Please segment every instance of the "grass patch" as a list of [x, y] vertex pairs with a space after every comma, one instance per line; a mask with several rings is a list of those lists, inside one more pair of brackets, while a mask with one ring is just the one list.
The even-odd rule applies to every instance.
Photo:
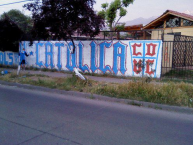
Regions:
[[129, 77], [123, 76], [118, 76], [114, 74], [110, 73], [98, 74], [94, 73], [90, 73], [86, 72], [85, 74], [84, 72], [84, 75], [93, 76], [100, 77], [104, 77], [115, 78], [119, 78], [126, 79]]
[[193, 71], [191, 70], [185, 70], [175, 69], [177, 70], [172, 70], [168, 72], [164, 75], [164, 77], [168, 77], [181, 78], [193, 78]]
[[181, 82], [193, 84], [193, 80], [191, 79], [182, 79], [176, 78], [170, 79], [172, 78], [163, 78], [162, 77], [161, 82], [169, 83], [167, 82], [181, 83]]
[[95, 89], [94, 93], [96, 93], [102, 95], [112, 96], [112, 97], [128, 99], [143, 101], [156, 103], [173, 105], [182, 106], [186, 106], [193, 107], [193, 103], [191, 102], [191, 98], [193, 98], [193, 86], [189, 84], [183, 83], [176, 83], [158, 84], [148, 83], [134, 82], [130, 82], [127, 84], [120, 84], [114, 85], [110, 84], [106, 86], [101, 87], [99, 86]]
[[[107, 96], [126, 99], [142, 101], [171, 105], [184, 106], [193, 107], [193, 85], [188, 83], [180, 82], [177, 83], [173, 82], [161, 83], [157, 82], [153, 82], [149, 83], [145, 77], [139, 81], [134, 80], [124, 84], [108, 83], [104, 83], [90, 80], [84, 81], [74, 75], [68, 78], [53, 78], [42, 75], [20, 74], [18, 77], [15, 73], [11, 73], [0, 77], [1, 80], [20, 83], [36, 85], [50, 88], [54, 88], [69, 91], [69, 90], [83, 92], [87, 92], [93, 94], [105, 95]], [[140, 104], [133, 102], [133, 105], [140, 106]]]
[[52, 88], [52, 89], [57, 88], [57, 85], [54, 80], [44, 80], [39, 78], [37, 81], [34, 81], [35, 84], [34, 85], [42, 86]]
[[92, 85], [94, 81], [88, 80], [86, 81], [82, 80], [76, 76], [74, 74], [72, 77], [61, 79], [57, 79], [56, 82], [60, 84], [59, 89], [70, 90], [72, 90], [82, 92], [88, 91]]

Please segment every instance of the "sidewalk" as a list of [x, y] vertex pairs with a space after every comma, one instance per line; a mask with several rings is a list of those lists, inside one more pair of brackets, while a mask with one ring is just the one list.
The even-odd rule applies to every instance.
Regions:
[[[59, 78], [70, 77], [73, 75], [71, 74], [59, 72], [49, 72], [41, 71], [25, 70], [26, 71], [21, 71], [20, 74], [26, 74], [24, 73], [32, 74], [37, 75], [35, 74], [40, 74], [45, 75], [50, 77]], [[88, 75], [84, 75], [86, 78], [97, 81], [101, 82], [112, 83], [127, 83], [131, 80], [127, 79], [118, 78], [108, 77], [92, 76]], [[13, 72], [17, 73], [17, 70], [15, 69], [5, 69], [3, 70], [8, 70], [8, 72]]]

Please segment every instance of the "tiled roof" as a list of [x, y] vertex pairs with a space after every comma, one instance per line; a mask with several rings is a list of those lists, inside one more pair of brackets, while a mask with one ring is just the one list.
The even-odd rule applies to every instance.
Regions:
[[126, 31], [131, 30], [141, 30], [143, 28], [143, 24], [138, 24], [140, 25], [135, 25], [125, 26], [125, 30], [128, 30]]
[[182, 17], [185, 18], [189, 19], [193, 21], [193, 15], [189, 15], [184, 13], [182, 13], [175, 11], [171, 10], [167, 10], [164, 14], [165, 14], [169, 12], [171, 14], [177, 15]]
[[155, 22], [164, 16], [170, 14], [170, 15], [174, 15], [182, 18], [187, 19], [191, 21], [193, 21], [193, 15], [189, 15], [184, 13], [181, 13], [176, 11], [170, 10], [168, 10], [165, 12], [160, 16], [146, 25], [146, 26], [143, 27], [145, 28], [149, 26], [149, 25]]

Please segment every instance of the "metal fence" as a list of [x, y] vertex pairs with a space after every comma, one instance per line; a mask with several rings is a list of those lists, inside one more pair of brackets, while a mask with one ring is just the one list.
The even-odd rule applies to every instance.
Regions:
[[163, 41], [162, 63], [162, 77], [174, 78], [183, 79], [193, 79], [193, 37], [178, 35], [180, 36], [176, 35], [178, 36], [174, 36], [174, 41]]
[[81, 36], [77, 33], [76, 32], [73, 36], [73, 39], [82, 40], [161, 40], [163, 35], [163, 29], [148, 29], [144, 30], [136, 30], [120, 31], [102, 31], [96, 36], [92, 38], [93, 37], [83, 36], [81, 34]]

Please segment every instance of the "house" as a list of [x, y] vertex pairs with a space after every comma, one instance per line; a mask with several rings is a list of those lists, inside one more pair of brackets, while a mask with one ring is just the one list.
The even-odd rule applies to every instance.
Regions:
[[[163, 42], [162, 61], [162, 74], [169, 72], [170, 70], [177, 69], [181, 69], [188, 68], [188, 69], [192, 68], [193, 64], [193, 47], [192, 43], [193, 37], [193, 16], [191, 15], [170, 10], [165, 11], [162, 15], [145, 26], [144, 25], [143, 30], [146, 30], [151, 31], [151, 39], [162, 39], [164, 43]], [[187, 36], [191, 36], [192, 37], [187, 37]]]
[[183, 13], [178, 12], [176, 11], [168, 10], [161, 15], [161, 16], [147, 24], [147, 25], [143, 27], [143, 30], [152, 30], [151, 40], [152, 39], [162, 39], [166, 41], [173, 41], [174, 37], [174, 35], [180, 35], [193, 36], [193, 16]]

